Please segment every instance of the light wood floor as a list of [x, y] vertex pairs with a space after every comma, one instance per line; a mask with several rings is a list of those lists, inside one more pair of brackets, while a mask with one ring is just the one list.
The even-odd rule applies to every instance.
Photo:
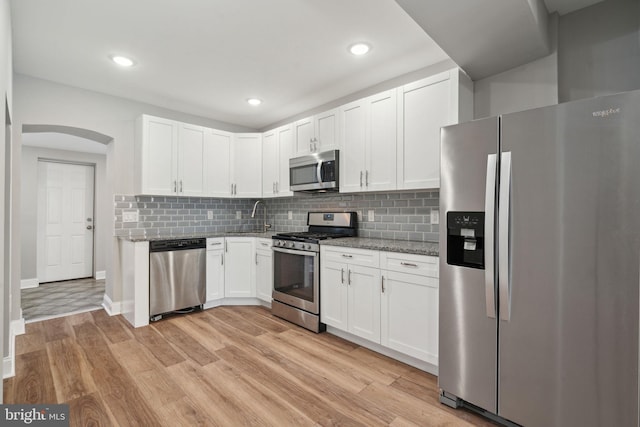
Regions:
[[317, 426], [461, 426], [468, 425], [489, 426], [493, 424], [465, 410], [455, 411], [438, 403], [436, 377], [326, 333], [316, 335], [272, 316], [268, 310], [257, 307], [220, 307], [202, 312], [166, 319], [147, 327], [134, 329], [120, 316], [109, 317], [103, 310], [27, 324], [26, 334], [16, 337], [16, 377], [4, 381], [4, 403], [69, 403], [71, 425], [158, 426]]

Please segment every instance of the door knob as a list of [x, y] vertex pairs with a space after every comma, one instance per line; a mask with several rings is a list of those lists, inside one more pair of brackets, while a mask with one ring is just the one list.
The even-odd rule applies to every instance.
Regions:
[[91, 230], [94, 228], [90, 225], [87, 225], [86, 228], [87, 230]]

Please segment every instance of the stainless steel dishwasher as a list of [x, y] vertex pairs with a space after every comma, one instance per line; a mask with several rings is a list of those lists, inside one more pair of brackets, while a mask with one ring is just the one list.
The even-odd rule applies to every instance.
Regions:
[[150, 319], [153, 321], [161, 319], [163, 314], [200, 306], [205, 303], [206, 297], [206, 239], [202, 238], [173, 240], [151, 241], [149, 246], [150, 258], [149, 266], [150, 270]]

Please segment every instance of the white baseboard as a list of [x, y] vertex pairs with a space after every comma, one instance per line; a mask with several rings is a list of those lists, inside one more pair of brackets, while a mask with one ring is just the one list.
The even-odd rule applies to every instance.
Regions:
[[107, 313], [111, 316], [115, 315], [122, 314], [122, 303], [120, 302], [113, 302], [107, 294], [105, 292], [103, 299], [102, 307], [104, 308]]
[[435, 376], [438, 376], [438, 366], [432, 364], [428, 362], [421, 360], [415, 358], [386, 347], [330, 326], [327, 326], [327, 330], [326, 332], [357, 344], [361, 346], [414, 367], [427, 372]]
[[39, 287], [39, 282], [37, 278], [32, 278], [30, 279], [22, 279], [21, 282], [21, 289], [26, 289], [35, 288]]
[[95, 279], [98, 280], [106, 279], [106, 271], [96, 271], [95, 274]]
[[10, 334], [9, 339], [9, 355], [3, 358], [3, 379], [9, 378], [15, 376], [15, 338], [17, 335], [21, 335], [25, 333], [25, 323], [24, 318], [19, 318], [21, 319], [11, 321], [9, 331]]

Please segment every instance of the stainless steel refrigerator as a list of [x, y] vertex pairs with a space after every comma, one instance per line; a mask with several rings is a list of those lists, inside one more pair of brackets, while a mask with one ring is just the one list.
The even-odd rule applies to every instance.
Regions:
[[442, 128], [441, 150], [440, 237], [439, 348], [439, 384], [442, 402], [453, 406], [468, 405], [525, 426], [639, 426], [639, 293], [640, 271], [640, 91], [566, 103]]

